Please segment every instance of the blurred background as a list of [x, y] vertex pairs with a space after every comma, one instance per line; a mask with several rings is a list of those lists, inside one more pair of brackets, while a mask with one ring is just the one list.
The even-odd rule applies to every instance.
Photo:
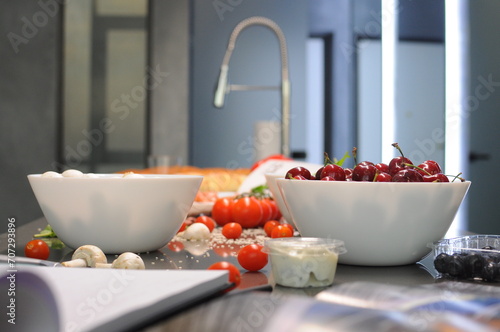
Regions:
[[[262, 156], [255, 146], [269, 146], [267, 153], [282, 153], [272, 145], [282, 131], [283, 96], [280, 92], [284, 54], [290, 82], [289, 155], [299, 160], [321, 164], [324, 152], [337, 159], [357, 146], [360, 159], [388, 163], [397, 152], [389, 145], [397, 141], [414, 164], [431, 158], [444, 165], [447, 174], [459, 174], [474, 182], [454, 227], [481, 233], [500, 233], [500, 179], [490, 174], [499, 160], [500, 69], [497, 63], [500, 53], [500, 42], [497, 37], [500, 2], [493, 0], [296, 0], [213, 1], [157, 0], [9, 0], [0, 2], [0, 115], [0, 180], [1, 218], [15, 217], [20, 225], [42, 216], [26, 178], [26, 174], [74, 168], [87, 172], [114, 172], [130, 168], [146, 168], [149, 155], [172, 155], [186, 165], [202, 167], [248, 168]], [[276, 31], [256, 23], [240, 31], [229, 63], [228, 84], [264, 87], [225, 94], [223, 108], [214, 107], [214, 96], [231, 32], [243, 20], [255, 16], [271, 19], [286, 37], [286, 50], [280, 49]]]

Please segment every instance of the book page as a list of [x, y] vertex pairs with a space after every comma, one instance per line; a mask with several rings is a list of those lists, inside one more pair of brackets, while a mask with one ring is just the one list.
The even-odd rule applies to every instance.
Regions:
[[[182, 306], [186, 306], [228, 287], [227, 271], [215, 270], [133, 270], [77, 268], [58, 268], [21, 266], [16, 273], [16, 287], [17, 293], [15, 299], [17, 303], [16, 322], [24, 326], [23, 331], [39, 331], [42, 322], [53, 331], [118, 331], [136, 324], [140, 321], [171, 313]], [[41, 308], [46, 308], [42, 317], [35, 317], [34, 312], [39, 312]], [[1, 281], [7, 280], [4, 274]]]

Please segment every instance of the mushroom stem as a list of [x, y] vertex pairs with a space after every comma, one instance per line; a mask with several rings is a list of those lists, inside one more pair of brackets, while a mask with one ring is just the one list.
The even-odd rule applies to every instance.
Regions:
[[72, 256], [72, 261], [62, 262], [61, 265], [67, 267], [94, 267], [98, 264], [107, 264], [107, 258], [101, 249], [96, 246], [90, 245], [84, 245], [75, 250]]
[[87, 267], [87, 263], [86, 260], [79, 258], [78, 259], [74, 259], [70, 261], [62, 262], [61, 264], [66, 267]]

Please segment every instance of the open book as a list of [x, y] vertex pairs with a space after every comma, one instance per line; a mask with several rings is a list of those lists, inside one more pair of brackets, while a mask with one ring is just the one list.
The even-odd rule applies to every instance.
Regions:
[[0, 265], [0, 298], [3, 309], [7, 308], [7, 316], [0, 321], [0, 331], [122, 331], [143, 326], [156, 319], [164, 317], [217, 294], [229, 287], [227, 271], [217, 270], [132, 270], [19, 266], [14, 270], [8, 270], [7, 265]]

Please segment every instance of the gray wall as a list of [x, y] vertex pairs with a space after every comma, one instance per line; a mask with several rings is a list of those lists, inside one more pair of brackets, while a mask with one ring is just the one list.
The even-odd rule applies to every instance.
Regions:
[[[58, 93], [60, 56], [58, 52], [60, 40], [60, 9], [52, 7], [41, 7], [37, 1], [17, 1], [12, 0], [0, 2], [0, 74], [0, 149], [0, 192], [1, 228], [3, 232], [7, 217], [15, 217], [19, 225], [42, 215], [26, 178], [26, 174], [43, 172], [52, 168], [52, 164], [57, 158], [56, 144], [59, 136], [58, 127], [59, 98]], [[13, 43], [6, 36], [18, 41]]]
[[150, 90], [150, 117], [149, 122], [150, 154], [165, 154], [181, 157], [184, 163], [188, 163], [189, 115], [189, 32], [190, 2], [183, 0], [150, 0], [151, 8], [150, 62], [149, 66], [166, 74], [155, 88]]
[[[264, 16], [273, 20], [280, 26], [287, 38], [291, 87], [291, 151], [304, 149], [305, 123], [305, 41], [308, 36], [307, 15], [307, 0], [290, 1], [286, 0], [267, 1], [263, 0], [234, 2], [223, 10], [214, 6], [216, 2], [199, 0], [194, 2], [193, 17], [191, 84], [191, 126], [190, 157], [193, 165], [205, 167], [249, 167], [254, 161], [252, 145], [254, 122], [280, 119], [280, 94], [276, 91], [232, 92], [228, 95], [224, 109], [216, 109], [213, 105], [214, 92], [230, 33], [241, 20], [251, 16]], [[235, 49], [229, 65], [229, 79], [232, 84], [280, 85], [280, 69], [279, 44], [273, 32], [262, 26], [252, 26], [242, 31], [237, 40]]]

